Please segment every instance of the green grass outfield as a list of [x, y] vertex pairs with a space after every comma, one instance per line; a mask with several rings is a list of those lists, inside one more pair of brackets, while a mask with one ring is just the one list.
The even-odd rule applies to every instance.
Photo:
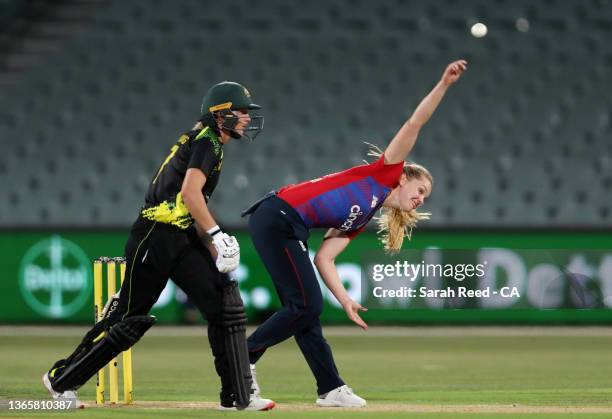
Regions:
[[[360, 395], [368, 400], [368, 408], [357, 410], [315, 408], [314, 380], [294, 341], [290, 340], [269, 350], [258, 365], [258, 376], [263, 395], [277, 400], [278, 408], [270, 412], [218, 412], [214, 410], [218, 392], [218, 380], [213, 368], [209, 346], [201, 328], [171, 328], [155, 327], [133, 350], [135, 405], [127, 407], [99, 408], [93, 407], [70, 413], [37, 414], [0, 411], [0, 417], [107, 418], [191, 418], [267, 417], [280, 418], [373, 418], [399, 417], [422, 418], [502, 418], [525, 417], [560, 418], [612, 417], [612, 328], [371, 328], [367, 333], [355, 328], [326, 328], [326, 334], [335, 354], [337, 364], [344, 379]], [[47, 395], [40, 382], [41, 375], [57, 358], [67, 355], [77, 343], [85, 328], [34, 328], [0, 327], [0, 398], [5, 400], [44, 399]], [[92, 379], [80, 391], [81, 399], [91, 403], [94, 398], [94, 383]]]

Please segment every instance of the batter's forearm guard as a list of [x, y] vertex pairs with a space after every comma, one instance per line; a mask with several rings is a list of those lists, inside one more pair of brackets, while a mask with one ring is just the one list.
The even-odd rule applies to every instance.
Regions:
[[250, 369], [248, 351], [246, 340], [246, 315], [237, 282], [233, 281], [224, 288], [223, 297], [223, 312], [222, 321], [225, 332], [225, 342], [235, 393], [235, 404], [238, 409], [244, 409], [249, 405], [252, 381]]

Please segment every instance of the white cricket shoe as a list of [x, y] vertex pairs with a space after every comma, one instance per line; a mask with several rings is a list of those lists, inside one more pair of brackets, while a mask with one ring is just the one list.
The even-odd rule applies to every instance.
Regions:
[[255, 364], [250, 364], [250, 369], [252, 377], [252, 382], [250, 403], [245, 410], [263, 411], [272, 410], [275, 406], [275, 402], [269, 399], [261, 398], [260, 392], [260, 388], [257, 381], [256, 374], [256, 368]]
[[362, 398], [353, 393], [352, 389], [345, 385], [343, 385], [329, 392], [323, 397], [317, 398], [316, 405], [322, 407], [362, 407], [366, 406], [366, 401]]
[[[273, 409], [275, 406], [275, 402], [269, 399], [261, 398], [260, 393], [260, 388], [257, 382], [256, 377], [256, 369], [255, 364], [250, 364], [250, 368], [252, 377], [252, 384], [251, 389], [250, 404], [243, 410], [250, 411], [265, 411]], [[229, 407], [219, 406], [219, 410], [237, 410], [236, 407]]]
[[256, 397], [252, 396], [249, 405], [243, 410], [250, 411], [267, 411], [273, 409], [276, 405], [274, 401], [270, 399], [260, 398], [262, 397]]
[[48, 391], [52, 398], [56, 400], [75, 400], [76, 407], [80, 409], [84, 408], [84, 403], [79, 400], [78, 396], [76, 391], [65, 391], [61, 393], [54, 390], [51, 384], [49, 377], [48, 372], [43, 375], [42, 380], [43, 384]]
[[[264, 399], [260, 397], [255, 398], [254, 396], [251, 396], [250, 402], [248, 406], [242, 410], [249, 411], [267, 411], [272, 409], [276, 406], [275, 402], [269, 399]], [[221, 405], [219, 405], [217, 409], [221, 411], [234, 411], [239, 410], [234, 406], [230, 407], [226, 407]]]

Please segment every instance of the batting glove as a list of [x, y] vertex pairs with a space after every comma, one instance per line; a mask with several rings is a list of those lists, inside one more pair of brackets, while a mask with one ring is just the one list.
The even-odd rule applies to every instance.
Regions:
[[216, 265], [220, 273], [227, 273], [233, 271], [238, 267], [240, 259], [240, 249], [236, 238], [225, 233], [219, 229], [211, 234], [217, 253]]

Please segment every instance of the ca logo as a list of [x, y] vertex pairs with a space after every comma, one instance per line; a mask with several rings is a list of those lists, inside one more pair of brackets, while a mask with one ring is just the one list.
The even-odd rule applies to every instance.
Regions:
[[37, 243], [26, 252], [21, 262], [19, 273], [19, 284], [22, 295], [29, 306], [38, 313], [48, 318], [65, 318], [70, 316], [80, 309], [88, 302], [91, 291], [91, 269], [89, 259], [80, 247], [72, 242], [58, 236], [54, 236]]

